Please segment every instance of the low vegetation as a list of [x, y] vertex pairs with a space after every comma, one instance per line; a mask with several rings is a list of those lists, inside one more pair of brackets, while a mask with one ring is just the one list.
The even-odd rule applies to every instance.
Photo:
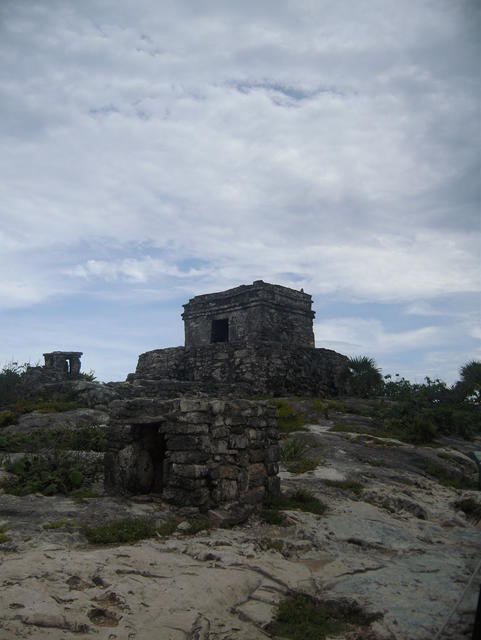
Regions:
[[313, 513], [319, 515], [323, 514], [327, 507], [311, 493], [305, 490], [299, 489], [292, 495], [283, 495], [270, 499], [265, 506], [268, 511], [273, 511], [296, 510]]
[[0, 544], [2, 544], [7, 542], [11, 539], [10, 538], [7, 532], [8, 532], [8, 528], [5, 526], [0, 526]]
[[[344, 384], [347, 392], [366, 401], [375, 400], [369, 412], [374, 419], [373, 427], [356, 427], [359, 432], [367, 432], [386, 437], [392, 437], [414, 444], [423, 444], [430, 443], [440, 436], [454, 434], [468, 439], [480, 432], [481, 419], [481, 362], [473, 361], [463, 366], [460, 371], [460, 380], [450, 388], [442, 380], [426, 377], [424, 383], [412, 383], [396, 374], [396, 376], [386, 375], [383, 379], [373, 359], [365, 356], [350, 359], [343, 375]], [[334, 430], [345, 430], [344, 425], [338, 425]]]
[[12, 453], [15, 452], [36, 452], [46, 449], [105, 452], [106, 440], [105, 429], [96, 425], [84, 425], [77, 429], [38, 429], [24, 433], [17, 433], [13, 432], [5, 433], [0, 433], [0, 452]]
[[294, 594], [281, 601], [277, 608], [274, 619], [267, 627], [267, 631], [273, 635], [291, 640], [321, 640], [345, 633], [354, 627], [366, 627], [382, 616], [378, 614], [365, 614], [357, 604], [328, 602], [324, 603], [304, 594]]
[[281, 460], [286, 466], [289, 471], [293, 473], [300, 474], [315, 469], [319, 463], [319, 458], [309, 457], [307, 454], [309, 450], [309, 446], [296, 438], [290, 438], [283, 441], [281, 445]]
[[295, 409], [286, 399], [271, 399], [270, 401], [272, 405], [276, 407], [277, 411], [279, 433], [287, 435], [297, 431], [305, 431], [309, 430], [305, 426], [305, 418], [303, 414]]
[[101, 544], [130, 543], [154, 536], [157, 530], [156, 526], [152, 520], [145, 518], [125, 518], [111, 521], [102, 525], [94, 526], [88, 526], [83, 529], [83, 533], [90, 544]]
[[[43, 495], [72, 494], [79, 500], [89, 496], [90, 486], [99, 474], [103, 473], [103, 456], [95, 455], [104, 451], [106, 442], [104, 429], [96, 426], [84, 426], [77, 430], [61, 429], [44, 431], [40, 429], [27, 433], [0, 433], [0, 452], [7, 454], [4, 464], [5, 469], [16, 476], [15, 481], [4, 486], [4, 490], [8, 493], [21, 496], [33, 493], [42, 493]], [[11, 459], [7, 455], [15, 452], [25, 453], [20, 457]]]
[[477, 489], [477, 483], [473, 478], [467, 477], [461, 473], [457, 474], [454, 474], [443, 466], [432, 463], [427, 463], [424, 467], [424, 471], [429, 475], [434, 478], [442, 485], [449, 488], [453, 488], [462, 490], [465, 489]]
[[19, 496], [23, 496], [34, 493], [40, 493], [47, 496], [55, 495], [60, 493], [66, 495], [92, 483], [97, 475], [103, 472], [103, 460], [90, 460], [80, 457], [77, 453], [54, 451], [43, 455], [29, 454], [5, 464], [6, 470], [16, 476], [14, 483], [4, 485], [3, 489], [7, 493]]
[[108, 522], [97, 526], [85, 526], [82, 531], [90, 544], [120, 544], [133, 543], [140, 540], [156, 536], [167, 537], [176, 533], [180, 535], [194, 535], [202, 531], [206, 531], [212, 528], [212, 522], [206, 517], [200, 515], [187, 520], [189, 527], [179, 530], [179, 525], [182, 521], [178, 518], [173, 517], [160, 524], [156, 524], [151, 518], [126, 518], [114, 520]]
[[467, 517], [474, 522], [477, 522], [481, 520], [481, 505], [478, 501], [471, 497], [467, 497], [469, 498], [464, 498], [455, 502], [455, 508], [464, 512]]
[[353, 493], [355, 496], [360, 497], [363, 491], [363, 486], [360, 482], [352, 480], [331, 480], [327, 479], [322, 481], [325, 485], [334, 488], [336, 488]]

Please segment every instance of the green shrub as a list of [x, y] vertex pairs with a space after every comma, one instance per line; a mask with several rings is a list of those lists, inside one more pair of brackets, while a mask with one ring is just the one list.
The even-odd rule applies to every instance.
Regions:
[[283, 514], [276, 508], [265, 508], [261, 510], [260, 516], [262, 521], [268, 524], [275, 525], [281, 525], [285, 524], [285, 518]]
[[154, 536], [157, 530], [152, 520], [145, 518], [126, 518], [111, 521], [101, 525], [84, 527], [82, 531], [89, 543], [94, 544], [130, 543]]
[[199, 532], [204, 531], [210, 530], [213, 526], [212, 521], [208, 518], [204, 516], [198, 516], [189, 520], [190, 527], [185, 533], [189, 535], [193, 535]]
[[7, 535], [8, 528], [5, 526], [0, 526], [0, 544], [2, 544], [8, 542], [10, 538], [8, 534]]
[[319, 463], [319, 458], [308, 458], [305, 454], [309, 447], [306, 444], [295, 438], [291, 438], [284, 441], [281, 445], [281, 453], [280, 457], [282, 462], [286, 465], [288, 470], [292, 473], [300, 474], [315, 469]]
[[180, 522], [179, 518], [171, 518], [158, 526], [156, 532], [159, 536], [166, 537], [173, 534], [176, 530]]
[[349, 602], [343, 599], [338, 601], [332, 600], [321, 602], [307, 595], [301, 594], [292, 594], [278, 604], [274, 620], [265, 628], [269, 633], [276, 636], [292, 640], [322, 640], [354, 630], [354, 635], [348, 635], [357, 638], [371, 637], [370, 632], [366, 635], [363, 630], [359, 635], [359, 627], [367, 627], [373, 622], [382, 618], [382, 614], [376, 613], [371, 614], [364, 612], [356, 602]]
[[282, 495], [278, 497], [273, 498], [266, 502], [266, 508], [270, 510], [275, 510], [279, 511], [284, 510], [298, 510], [312, 513], [320, 515], [324, 513], [326, 509], [325, 505], [312, 494], [305, 490], [299, 489], [291, 496]]
[[282, 462], [286, 463], [303, 457], [307, 449], [308, 448], [306, 444], [294, 438], [285, 440], [281, 443], [280, 458]]
[[302, 430], [306, 431], [308, 430], [305, 426], [305, 417], [293, 407], [284, 399], [273, 399], [269, 402], [277, 408], [278, 428], [280, 433], [284, 434], [288, 434], [293, 432]]
[[21, 378], [27, 367], [28, 363], [21, 365], [15, 362], [11, 362], [4, 365], [0, 372], [0, 407], [8, 406], [11, 403], [15, 402], [20, 392], [21, 384]]
[[367, 356], [349, 357], [346, 366], [341, 375], [341, 381], [349, 394], [363, 398], [367, 398], [378, 395], [383, 389], [383, 377], [373, 358]]
[[78, 378], [87, 382], [92, 382], [96, 381], [96, 376], [94, 371], [90, 370], [89, 372], [82, 372], [78, 374]]
[[82, 460], [78, 455], [60, 451], [54, 451], [41, 456], [28, 454], [14, 461], [6, 463], [6, 470], [17, 476], [15, 483], [4, 486], [4, 492], [15, 495], [22, 496], [34, 493], [41, 493], [48, 496], [60, 493], [66, 495], [84, 485], [92, 482], [97, 474], [103, 471], [103, 462], [97, 460], [93, 461]]
[[104, 429], [96, 425], [85, 425], [75, 430], [71, 429], [50, 429], [46, 430], [40, 429], [26, 433], [0, 433], [0, 451], [9, 452], [37, 452], [43, 449], [85, 451], [104, 452], [106, 445], [106, 435]]
[[329, 404], [324, 402], [322, 399], [317, 398], [311, 401], [310, 408], [311, 412], [315, 414], [319, 419], [322, 415], [325, 419], [329, 419]]

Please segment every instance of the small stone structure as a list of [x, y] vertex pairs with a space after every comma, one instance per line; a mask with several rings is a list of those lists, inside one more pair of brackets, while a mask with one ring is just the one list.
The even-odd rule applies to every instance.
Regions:
[[278, 285], [272, 285], [259, 280], [248, 286], [244, 285], [223, 292], [197, 296], [191, 299], [184, 307], [183, 319], [185, 324], [185, 345], [187, 349], [206, 346], [218, 343], [226, 343], [242, 345], [257, 344], [264, 341], [277, 342], [289, 346], [314, 348], [315, 344], [312, 324], [315, 313], [311, 310], [312, 300], [310, 295]]
[[259, 505], [267, 498], [278, 495], [280, 490], [278, 474], [279, 452], [277, 423], [275, 409], [267, 403], [242, 400], [223, 400], [211, 398], [180, 398], [169, 400], [160, 400], [156, 398], [139, 398], [113, 402], [113, 419], [108, 438], [109, 447], [105, 463], [105, 487], [115, 492], [141, 494], [153, 492], [159, 494], [164, 500], [177, 506], [197, 507], [204, 511], [221, 506], [240, 507], [245, 513]]
[[79, 374], [81, 369], [81, 362], [80, 358], [84, 354], [81, 352], [53, 351], [53, 352], [43, 354], [45, 363], [44, 367], [48, 369], [53, 369], [56, 371], [68, 374], [74, 376]]
[[158, 349], [140, 355], [135, 374], [129, 374], [128, 381], [151, 388], [153, 392], [170, 396], [180, 392], [201, 391], [214, 394], [249, 395], [301, 395], [305, 396], [334, 395], [340, 391], [340, 375], [347, 362], [346, 357], [332, 350], [316, 348], [314, 343], [312, 300], [310, 294], [257, 280], [251, 285], [243, 285], [223, 292], [197, 296], [184, 305], [185, 347]]

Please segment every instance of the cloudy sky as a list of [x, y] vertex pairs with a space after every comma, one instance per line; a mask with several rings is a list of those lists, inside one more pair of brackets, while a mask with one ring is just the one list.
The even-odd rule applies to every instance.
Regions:
[[314, 297], [316, 343], [349, 355], [365, 354], [375, 357], [383, 371], [421, 381], [426, 374], [454, 382], [462, 363], [481, 356], [480, 295], [481, 218], [480, 213], [480, 9], [476, 0], [238, 0], [0, 0], [0, 366], [11, 360], [37, 362], [45, 350], [83, 350], [83, 369], [93, 369], [101, 380], [118, 380], [134, 369], [139, 352], [183, 343], [182, 306], [190, 297], [261, 279], [307, 291]]

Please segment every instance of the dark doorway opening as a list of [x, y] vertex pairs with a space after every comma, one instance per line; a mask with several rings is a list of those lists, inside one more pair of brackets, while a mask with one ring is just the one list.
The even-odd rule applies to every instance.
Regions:
[[227, 318], [225, 319], [212, 320], [211, 335], [211, 343], [224, 342], [229, 342], [229, 322]]
[[151, 493], [161, 494], [166, 481], [167, 471], [165, 458], [166, 448], [165, 436], [159, 432], [159, 424], [152, 424], [150, 425], [144, 425], [140, 426], [141, 432], [140, 443], [142, 448], [148, 455], [148, 462], [146, 461], [142, 486], [143, 493]]

